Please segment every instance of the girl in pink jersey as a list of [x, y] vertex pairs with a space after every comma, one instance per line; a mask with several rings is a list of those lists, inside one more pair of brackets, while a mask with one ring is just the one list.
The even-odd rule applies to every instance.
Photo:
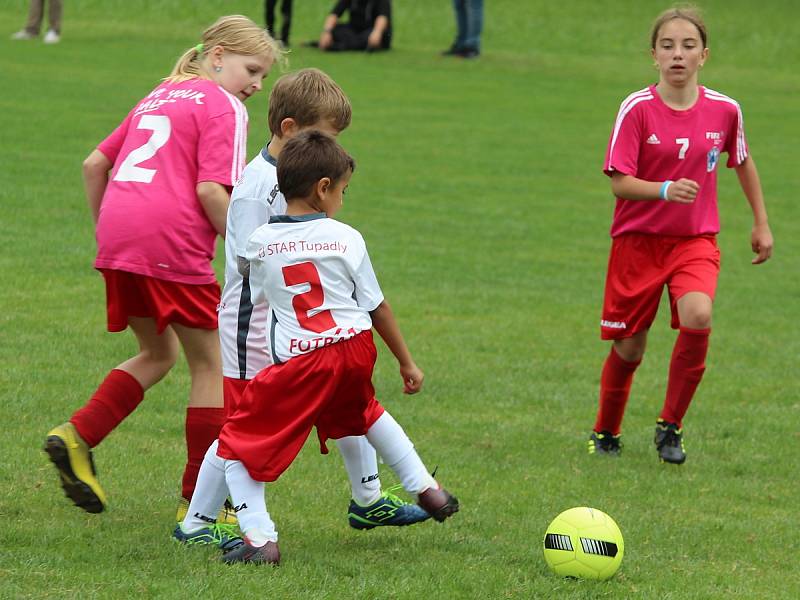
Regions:
[[644, 354], [648, 331], [654, 319], [664, 286], [668, 287], [673, 328], [679, 329], [670, 364], [666, 398], [656, 427], [655, 444], [661, 460], [679, 465], [685, 461], [681, 423], [704, 372], [720, 256], [715, 237], [719, 229], [717, 206], [716, 175], [721, 153], [728, 153], [727, 167], [734, 168], [755, 218], [750, 241], [757, 265], [769, 259], [773, 244], [758, 174], [747, 147], [739, 105], [729, 97], [697, 84], [698, 74], [708, 56], [706, 27], [694, 9], [668, 9], [657, 18], [651, 33], [651, 52], [660, 75], [659, 82], [629, 96], [622, 102], [610, 139], [604, 168], [617, 201], [611, 231], [612, 240], [601, 325], [601, 338], [614, 341], [602, 372], [598, 416], [588, 444], [589, 452], [616, 455], [620, 452], [620, 428], [634, 373]]
[[177, 359], [179, 345], [185, 352], [192, 379], [186, 422], [188, 460], [183, 477], [182, 497], [190, 499], [204, 452], [219, 433], [223, 420], [222, 376], [216, 314], [220, 293], [211, 264], [217, 234], [224, 236], [229, 193], [245, 165], [247, 117], [243, 102], [262, 89], [262, 81], [281, 52], [274, 41], [248, 17], [230, 16], [221, 18], [204, 32], [201, 43], [185, 52], [167, 78], [133, 108], [118, 128], [89, 155], [83, 166], [87, 198], [96, 226], [98, 250], [95, 266], [105, 276], [109, 332], [132, 327], [140, 352], [111, 371], [85, 406], [48, 434], [45, 448], [59, 472], [65, 494], [87, 512], [100, 512], [106, 507], [106, 496], [96, 479], [90, 449], [98, 444], [142, 402], [144, 392], [165, 376]]

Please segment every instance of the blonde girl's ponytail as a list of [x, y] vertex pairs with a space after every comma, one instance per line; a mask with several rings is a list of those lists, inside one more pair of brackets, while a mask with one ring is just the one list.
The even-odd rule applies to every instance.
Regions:
[[220, 18], [203, 32], [200, 43], [185, 51], [177, 61], [166, 81], [173, 83], [177, 83], [190, 79], [203, 76], [203, 68], [202, 64], [207, 52], [217, 46], [221, 46], [226, 51], [247, 56], [266, 55], [274, 62], [285, 62], [284, 52], [273, 38], [263, 29], [247, 17], [240, 15], [228, 15]]

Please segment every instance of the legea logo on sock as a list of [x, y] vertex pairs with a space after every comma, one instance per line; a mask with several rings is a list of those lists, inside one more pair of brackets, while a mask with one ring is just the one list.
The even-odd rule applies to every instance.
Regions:
[[216, 522], [216, 519], [203, 515], [197, 512], [193, 515], [195, 519], [196, 518], [201, 520], [212, 524]]
[[242, 503], [242, 504], [238, 506], [234, 506], [234, 512], [238, 513], [240, 511], [248, 507], [246, 503]]

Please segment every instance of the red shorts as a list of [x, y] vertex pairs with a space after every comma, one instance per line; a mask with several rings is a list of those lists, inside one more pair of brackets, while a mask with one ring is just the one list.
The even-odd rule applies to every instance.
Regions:
[[221, 297], [220, 287], [217, 283], [194, 285], [163, 280], [119, 270], [101, 269], [106, 285], [107, 307], [107, 327], [109, 332], [118, 332], [127, 329], [129, 317], [153, 318], [156, 322], [157, 331], [160, 335], [170, 323], [176, 323], [187, 327], [212, 330], [217, 329], [217, 316], [216, 309]]
[[664, 286], [668, 289], [672, 316], [670, 325], [675, 329], [680, 326], [676, 304], [678, 299], [689, 292], [701, 292], [714, 299], [720, 265], [720, 253], [715, 236], [679, 237], [629, 233], [613, 239], [608, 265], [601, 325], [601, 338], [606, 340], [626, 338], [645, 330], [649, 329], [656, 315]]
[[348, 340], [330, 345], [260, 371], [250, 383], [220, 432], [218, 454], [222, 458], [240, 460], [255, 481], [275, 481], [291, 464], [301, 449], [312, 428], [316, 426], [322, 453], [327, 453], [326, 439], [363, 435], [385, 411], [375, 398], [371, 380], [376, 354], [371, 331], [365, 331]]
[[223, 392], [225, 413], [226, 417], [231, 415], [243, 396], [245, 389], [251, 380], [227, 377], [223, 376]]

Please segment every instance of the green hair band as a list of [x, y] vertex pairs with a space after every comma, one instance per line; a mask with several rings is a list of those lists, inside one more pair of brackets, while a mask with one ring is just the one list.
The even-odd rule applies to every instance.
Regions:
[[204, 44], [200, 43], [196, 45], [194, 49], [198, 54], [202, 54], [203, 50], [203, 45]]

